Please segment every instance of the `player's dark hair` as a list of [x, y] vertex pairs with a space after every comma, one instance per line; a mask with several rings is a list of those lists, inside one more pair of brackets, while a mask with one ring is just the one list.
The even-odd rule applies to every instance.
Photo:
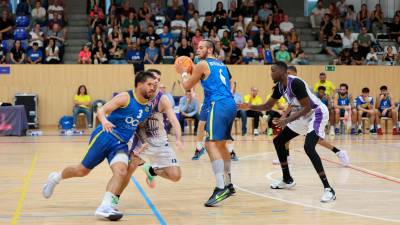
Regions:
[[208, 46], [206, 47], [211, 48], [214, 50], [212, 52], [214, 55], [215, 51], [215, 45], [213, 41], [209, 39], [205, 39], [201, 40], [204, 41], [209, 44], [206, 45]]
[[294, 66], [288, 66], [288, 70], [295, 71], [293, 72], [297, 73], [297, 68]]
[[345, 87], [347, 91], [348, 89], [348, 85], [346, 83], [342, 83], [341, 82], [340, 87]]
[[152, 79], [156, 79], [156, 78], [153, 74], [153, 73], [146, 71], [141, 71], [137, 73], [136, 72], [135, 81], [135, 87], [137, 87], [138, 83], [142, 83], [146, 82], [147, 79], [152, 78]]
[[161, 76], [161, 72], [159, 70], [155, 69], [149, 69], [147, 70], [146, 71], [146, 72], [155, 73], [159, 76]]
[[326, 87], [322, 86], [319, 86], [318, 89], [318, 91], [323, 90], [321, 91], [326, 91]]
[[287, 71], [288, 67], [286, 63], [278, 61], [279, 62], [274, 63], [273, 65], [274, 65], [281, 69], [282, 70]]
[[370, 91], [368, 87], [364, 87], [362, 90], [362, 93], [369, 93]]
[[384, 85], [380, 87], [380, 89], [381, 91], [386, 90], [387, 92], [388, 88], [386, 85]]

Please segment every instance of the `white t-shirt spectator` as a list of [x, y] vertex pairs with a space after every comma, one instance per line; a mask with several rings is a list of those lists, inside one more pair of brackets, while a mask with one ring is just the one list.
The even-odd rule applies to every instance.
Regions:
[[54, 17], [53, 12], [57, 12], [61, 14], [62, 14], [64, 10], [62, 6], [58, 5], [59, 6], [51, 5], [48, 8], [49, 14], [48, 16], [49, 20], [53, 19]]
[[369, 52], [366, 57], [366, 60], [371, 61], [378, 61], [378, 57], [376, 53], [375, 52], [373, 53]]
[[316, 7], [312, 10], [312, 14], [313, 14], [321, 18], [323, 18], [323, 17], [327, 11], [328, 10], [324, 8], [318, 9], [318, 7]]
[[31, 46], [34, 44], [32, 43], [38, 43], [38, 45], [40, 48], [43, 47], [43, 41], [38, 39], [39, 37], [43, 37], [44, 33], [42, 31], [38, 32], [40, 33], [38, 34], [33, 31], [32, 30], [29, 34], [31, 38], [30, 40], [32, 41], [28, 44]]
[[279, 26], [280, 30], [285, 33], [289, 32], [293, 27], [294, 29], [294, 27], [293, 23], [292, 23], [288, 21], [289, 22], [281, 22]]
[[342, 38], [343, 49], [350, 48], [352, 48], [352, 43], [356, 40], [354, 39], [353, 38], [353, 37], [348, 38], [345, 34]]
[[200, 19], [198, 19], [198, 23], [199, 23], [198, 25], [194, 18], [191, 18], [188, 22], [188, 28], [189, 28], [191, 32], [195, 33], [196, 29], [201, 29], [202, 25], [203, 25], [203, 21]]
[[173, 33], [179, 33], [177, 34], [181, 33], [181, 29], [174, 29], [173, 27], [180, 27], [184, 29], [186, 28], [186, 22], [183, 20], [172, 20], [171, 23], [171, 29], [172, 27], [171, 31]]
[[45, 17], [46, 15], [46, 10], [42, 7], [38, 8], [36, 8], [32, 9], [32, 10], [31, 14], [32, 18], [40, 18], [38, 19]]
[[259, 56], [257, 48], [253, 47], [249, 48], [247, 47], [243, 49], [242, 52], [242, 56], [245, 57], [254, 58], [258, 58]]
[[[279, 49], [281, 43], [284, 43], [285, 40], [283, 35], [274, 35], [272, 34], [270, 35], [271, 47], [274, 51], [275, 50]], [[272, 44], [273, 41], [277, 41], [279, 43]]]

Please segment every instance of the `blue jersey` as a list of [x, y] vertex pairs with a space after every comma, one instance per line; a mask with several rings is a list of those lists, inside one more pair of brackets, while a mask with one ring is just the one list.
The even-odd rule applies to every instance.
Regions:
[[205, 79], [200, 81], [204, 90], [204, 96], [205, 94], [204, 101], [205, 103], [209, 103], [219, 101], [225, 99], [233, 99], [233, 96], [230, 90], [230, 80], [228, 71], [226, 65], [216, 59], [212, 58], [208, 58], [204, 60], [207, 62], [210, 72], [209, 76]]
[[142, 103], [137, 100], [133, 91], [128, 91], [130, 98], [130, 100], [127, 106], [119, 108], [112, 112], [106, 119], [116, 126], [113, 129], [113, 133], [117, 135], [120, 139], [121, 138], [126, 144], [136, 131], [139, 124], [144, 122], [151, 114], [152, 109], [150, 103], [146, 102]]
[[348, 95], [345, 95], [347, 96], [343, 98], [339, 93], [338, 98], [338, 103], [337, 101], [338, 106], [346, 106], [350, 104], [350, 100]]
[[390, 97], [387, 97], [383, 99], [380, 101], [379, 109], [383, 110], [391, 107], [391, 101]]
[[374, 103], [374, 101], [372, 97], [370, 96], [369, 95], [365, 101], [363, 97], [364, 96], [358, 96], [356, 99], [356, 106], [359, 106], [366, 109], [370, 106], [368, 105], [373, 105]]
[[325, 96], [321, 96], [323, 97], [318, 96], [318, 97], [321, 101], [321, 102], [327, 106], [328, 106], [328, 98]]

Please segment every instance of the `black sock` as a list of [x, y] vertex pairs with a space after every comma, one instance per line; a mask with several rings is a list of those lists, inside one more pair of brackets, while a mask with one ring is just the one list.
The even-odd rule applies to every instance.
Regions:
[[149, 171], [150, 175], [154, 176], [158, 176], [157, 175], [154, 170], [153, 167], [150, 167]]
[[324, 172], [323, 173], [319, 175], [325, 189], [326, 188], [330, 188], [330, 185], [326, 176]]
[[333, 147], [332, 151], [335, 153], [339, 152], [341, 150], [335, 147]]
[[116, 195], [117, 198], [120, 199], [120, 195]]

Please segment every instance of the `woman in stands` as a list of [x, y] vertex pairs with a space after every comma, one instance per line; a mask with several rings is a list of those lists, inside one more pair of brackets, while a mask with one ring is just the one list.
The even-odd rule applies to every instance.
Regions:
[[55, 45], [55, 41], [52, 37], [49, 41], [47, 46], [45, 50], [46, 52], [46, 64], [58, 64], [60, 63], [59, 52], [59, 48]]

